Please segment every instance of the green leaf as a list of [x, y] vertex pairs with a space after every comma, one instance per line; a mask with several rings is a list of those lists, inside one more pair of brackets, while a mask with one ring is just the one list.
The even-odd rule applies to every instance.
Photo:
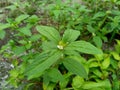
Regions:
[[80, 34], [80, 31], [74, 30], [69, 29], [71, 30], [66, 30], [63, 35], [62, 41], [65, 42], [71, 42], [76, 40]]
[[92, 67], [98, 67], [99, 65], [99, 63], [94, 61], [95, 62], [91, 62], [89, 65], [90, 69]]
[[24, 46], [17, 46], [13, 48], [14, 53], [17, 55], [23, 54], [25, 51], [26, 50]]
[[10, 71], [10, 76], [14, 78], [17, 78], [19, 74], [19, 71], [15, 69], [14, 69]]
[[110, 56], [106, 56], [108, 57], [104, 58], [104, 61], [102, 63], [102, 67], [100, 68], [104, 69], [107, 69], [109, 67], [110, 63]]
[[28, 65], [27, 63], [26, 72], [32, 71], [30, 70], [34, 68], [37, 66], [41, 63], [45, 61], [49, 56], [50, 54], [50, 56], [53, 55], [48, 53], [50, 52], [45, 52], [47, 51], [40, 53], [36, 55], [32, 61], [29, 61]]
[[43, 83], [44, 88], [43, 86], [43, 90], [54, 90], [55, 86], [55, 84], [53, 83], [51, 83], [47, 86], [46, 87]]
[[31, 86], [35, 84], [36, 83], [28, 83], [24, 88], [24, 90], [29, 90]]
[[63, 81], [64, 79], [64, 78], [58, 69], [54, 68], [53, 68], [49, 70], [48, 69], [47, 73], [49, 76], [52, 82], [54, 82]]
[[27, 19], [27, 23], [28, 22], [32, 24], [35, 24], [39, 19], [37, 15], [33, 15]]
[[87, 73], [85, 69], [81, 63], [71, 58], [65, 58], [65, 61], [64, 59], [63, 63], [67, 70], [73, 73], [74, 74], [78, 75], [82, 77], [87, 78]]
[[118, 40], [116, 39], [117, 44], [120, 46], [120, 40]]
[[6, 32], [4, 30], [0, 30], [0, 39], [3, 39], [5, 36]]
[[113, 69], [117, 69], [118, 67], [118, 61], [114, 60], [116, 59], [110, 58], [110, 63]]
[[98, 88], [94, 87], [96, 88], [88, 89], [91, 90], [107, 90], [103, 87]]
[[120, 53], [120, 40], [116, 40], [117, 44], [115, 45], [115, 49], [117, 53]]
[[94, 35], [93, 40], [97, 47], [101, 48], [102, 46], [102, 41], [100, 37], [99, 36], [95, 36]]
[[29, 15], [23, 14], [21, 15], [20, 15], [14, 20], [18, 23], [19, 23], [25, 19], [29, 17]]
[[91, 33], [95, 33], [96, 30], [90, 25], [87, 25], [87, 30]]
[[10, 27], [11, 25], [8, 23], [4, 24], [6, 23], [0, 23], [0, 30], [6, 29]]
[[31, 26], [27, 25], [26, 27], [19, 28], [18, 30], [25, 35], [30, 36], [32, 35], [31, 30], [30, 31]]
[[58, 19], [61, 12], [60, 10], [54, 10], [53, 12], [56, 18], [57, 19]]
[[114, 78], [113, 83], [113, 89], [111, 90], [119, 90], [120, 88], [120, 83], [118, 79], [116, 78]]
[[64, 81], [61, 81], [59, 82], [60, 90], [64, 90], [64, 88], [66, 88], [69, 82], [69, 78], [72, 74], [73, 73], [69, 72], [67, 73], [66, 73], [63, 75], [64, 79]]
[[57, 45], [55, 43], [48, 41], [50, 42], [46, 42], [46, 41], [42, 43], [42, 49], [45, 51], [50, 51], [54, 49], [57, 49]]
[[94, 19], [105, 16], [105, 13], [103, 12], [99, 12], [95, 14], [94, 15], [92, 19]]
[[75, 78], [74, 76], [72, 83], [72, 87], [75, 89], [73, 90], [80, 88], [84, 83], [84, 79], [82, 77], [78, 76], [77, 76]]
[[113, 55], [114, 59], [119, 60], [120, 62], [120, 57], [119, 53], [115, 52], [110, 53]]
[[35, 41], [39, 40], [41, 37], [41, 35], [39, 34], [35, 34], [31, 36], [29, 40], [34, 42]]
[[61, 40], [59, 32], [55, 29], [51, 27], [47, 26], [37, 26], [36, 28], [38, 32], [42, 34], [43, 36], [47, 37], [47, 39], [52, 41], [56, 43], [57, 43]]
[[77, 51], [69, 50], [64, 50], [64, 54], [71, 56], [79, 56], [80, 55]]
[[100, 78], [103, 77], [103, 72], [102, 72], [96, 68], [94, 68], [93, 70], [92, 68], [93, 74], [94, 74], [98, 77]]
[[72, 42], [64, 48], [66, 49], [64, 50], [75, 50], [79, 52], [90, 54], [102, 54], [102, 51], [94, 46], [88, 42], [84, 41], [74, 41], [76, 42]]
[[104, 90], [111, 90], [111, 86], [109, 80], [106, 80], [98, 82], [94, 82], [90, 81], [92, 82], [87, 82], [83, 85], [83, 89], [84, 89], [87, 90], [85, 89], [89, 90], [93, 89], [94, 90], [93, 88], [98, 88], [102, 87], [106, 89]]
[[[39, 65], [33, 66], [34, 67], [30, 69], [32, 70], [27, 71], [26, 74], [28, 77], [28, 79], [30, 79], [38, 77], [41, 75], [42, 75], [43, 72], [56, 62], [61, 56], [61, 52], [59, 51], [54, 51], [54, 53], [46, 59], [45, 57], [45, 60], [43, 62], [38, 64]], [[34, 65], [34, 62], [33, 63]], [[31, 63], [31, 65], [32, 65], [32, 64]]]

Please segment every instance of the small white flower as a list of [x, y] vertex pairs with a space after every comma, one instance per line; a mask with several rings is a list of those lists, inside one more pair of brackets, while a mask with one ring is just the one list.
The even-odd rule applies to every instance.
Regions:
[[13, 64], [9, 65], [13, 68], [14, 68], [14, 65]]
[[61, 50], [63, 49], [63, 46], [61, 45], [57, 45], [57, 48]]

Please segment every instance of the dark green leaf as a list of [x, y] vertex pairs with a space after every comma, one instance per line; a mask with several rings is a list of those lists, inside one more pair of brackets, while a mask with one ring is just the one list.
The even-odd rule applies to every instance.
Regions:
[[68, 71], [72, 72], [72, 73], [80, 76], [85, 78], [89, 77], [87, 75], [87, 73], [85, 69], [81, 63], [71, 58], [65, 58], [65, 60], [63, 62], [64, 65]]
[[65, 42], [71, 42], [76, 40], [80, 34], [80, 31], [73, 30], [69, 29], [71, 30], [66, 30], [63, 35], [62, 41]]
[[93, 19], [94, 19], [105, 16], [105, 13], [103, 12], [99, 12], [95, 14], [94, 13]]
[[87, 30], [91, 33], [95, 33], [95, 29], [90, 25], [87, 25]]
[[47, 37], [47, 39], [52, 41], [56, 43], [57, 43], [61, 40], [59, 32], [55, 29], [51, 27], [45, 26], [38, 26], [36, 27], [38, 32], [42, 34], [43, 36]]
[[26, 50], [24, 46], [17, 46], [13, 48], [14, 53], [17, 55], [23, 54], [25, 51]]
[[[32, 70], [27, 71], [26, 74], [28, 77], [28, 79], [30, 79], [38, 77], [41, 75], [42, 75], [43, 72], [56, 62], [61, 56], [61, 52], [59, 51], [55, 51], [53, 54], [46, 59], [45, 57], [45, 60], [43, 62], [38, 64], [39, 65], [33, 66], [34, 67], [30, 69]], [[32, 65], [32, 64], [31, 63], [31, 65]]]
[[48, 69], [47, 73], [49, 76], [51, 80], [51, 81], [56, 82], [65, 80], [64, 79], [64, 78], [58, 69], [54, 68], [53, 68], [49, 70]]
[[32, 24], [34, 24], [39, 20], [38, 16], [34, 15], [33, 15], [27, 19], [27, 23], [28, 22]]
[[32, 35], [31, 30], [30, 31], [31, 26], [27, 25], [26, 27], [19, 28], [18, 30], [25, 35], [30, 36]]
[[57, 49], [57, 45], [55, 43], [51, 42], [43, 42], [42, 45], [42, 49], [48, 51], [49, 50], [50, 51], [54, 49]]
[[102, 54], [102, 51], [97, 48], [88, 42], [84, 41], [74, 41], [76, 42], [72, 42], [67, 46], [66, 46], [65, 50], [75, 50], [83, 53], [92, 54]]
[[32, 71], [30, 70], [34, 68], [37, 66], [41, 63], [45, 61], [43, 60], [46, 60], [51, 54], [48, 53], [50, 52], [43, 52], [38, 54], [37, 54], [31, 62], [29, 60], [29, 63], [26, 68], [26, 72]]

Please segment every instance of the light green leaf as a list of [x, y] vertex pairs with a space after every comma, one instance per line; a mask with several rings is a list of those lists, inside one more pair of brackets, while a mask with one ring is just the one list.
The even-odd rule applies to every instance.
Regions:
[[87, 73], [85, 69], [81, 63], [71, 58], [65, 58], [65, 61], [64, 59], [63, 63], [67, 70], [73, 73], [74, 74], [78, 75], [82, 77], [87, 78]]
[[90, 81], [92, 82], [87, 82], [83, 85], [83, 89], [84, 89], [87, 90], [85, 89], [90, 90], [94, 88], [98, 88], [102, 87], [106, 89], [104, 90], [111, 90], [111, 86], [109, 80], [105, 80], [103, 81], [98, 82], [94, 82]]
[[62, 41], [65, 42], [71, 42], [76, 40], [80, 34], [80, 31], [69, 29], [70, 30], [65, 30], [64, 34], [63, 35]]
[[118, 40], [116, 39], [117, 44], [120, 46], [120, 40]]
[[119, 60], [120, 62], [120, 57], [119, 53], [115, 52], [110, 53], [113, 55], [114, 59]]
[[0, 39], [3, 39], [5, 36], [6, 32], [4, 30], [0, 30]]
[[60, 35], [58, 31], [52, 27], [46, 26], [37, 26], [36, 28], [39, 33], [46, 37], [47, 37], [47, 39], [52, 41], [56, 43], [57, 43], [61, 40]]
[[[43, 72], [56, 62], [61, 56], [61, 52], [59, 51], [54, 51], [54, 53], [46, 59], [45, 57], [45, 60], [43, 62], [38, 64], [39, 65], [33, 66], [34, 67], [30, 69], [32, 70], [26, 71], [26, 73], [27, 77], [28, 75], [28, 79], [30, 79], [38, 77], [41, 75], [42, 75]], [[31, 63], [31, 65], [32, 65], [32, 64]]]
[[98, 61], [102, 61], [104, 59], [104, 55], [107, 55], [105, 54], [98, 54], [93, 56], [95, 56], [95, 57]]
[[88, 42], [84, 41], [74, 41], [76, 42], [71, 42], [70, 44], [66, 46], [65, 50], [73, 50], [84, 53], [91, 54], [102, 54], [102, 51], [94, 46]]
[[89, 65], [90, 69], [92, 67], [98, 67], [99, 65], [99, 63], [97, 62], [91, 62]]
[[6, 29], [10, 27], [11, 25], [8, 23], [4, 24], [6, 23], [0, 23], [0, 30]]
[[98, 77], [101, 78], [103, 75], [103, 73], [99, 70], [97, 68], [93, 68], [95, 69], [92, 69], [94, 74]]
[[105, 58], [104, 59], [102, 63], [102, 67], [100, 68], [104, 69], [107, 69], [109, 67], [110, 63], [110, 56], [109, 56]]
[[19, 71], [14, 69], [10, 71], [10, 76], [16, 78], [17, 78], [19, 74]]
[[61, 12], [60, 10], [54, 10], [53, 12], [56, 18], [57, 19], [58, 19]]
[[25, 19], [29, 17], [29, 15], [25, 14], [21, 14], [23, 15], [19, 15], [15, 20], [18, 24], [19, 23]]
[[72, 83], [72, 87], [75, 89], [73, 90], [80, 88], [84, 83], [84, 79], [82, 77], [78, 76], [77, 76], [75, 78], [74, 76]]
[[98, 48], [101, 48], [102, 46], [102, 41], [100, 37], [98, 36], [94, 36], [93, 39], [94, 42]]

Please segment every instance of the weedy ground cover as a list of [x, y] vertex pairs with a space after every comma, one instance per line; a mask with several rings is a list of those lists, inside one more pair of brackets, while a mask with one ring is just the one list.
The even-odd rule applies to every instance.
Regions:
[[[120, 1], [118, 0], [81, 0], [81, 2], [74, 2], [71, 0], [12, 0], [8, 0], [6, 5], [1, 5], [1, 13], [0, 17], [2, 17], [0, 25], [0, 46], [1, 48], [0, 53], [3, 58], [7, 58], [8, 62], [12, 63], [14, 67], [9, 71], [9, 76], [7, 80], [8, 84], [13, 85], [16, 89], [21, 88], [24, 90], [85, 90], [119, 90], [120, 88], [120, 36]], [[7, 16], [5, 13], [3, 12], [7, 12]], [[3, 43], [1, 42], [6, 41]]]

